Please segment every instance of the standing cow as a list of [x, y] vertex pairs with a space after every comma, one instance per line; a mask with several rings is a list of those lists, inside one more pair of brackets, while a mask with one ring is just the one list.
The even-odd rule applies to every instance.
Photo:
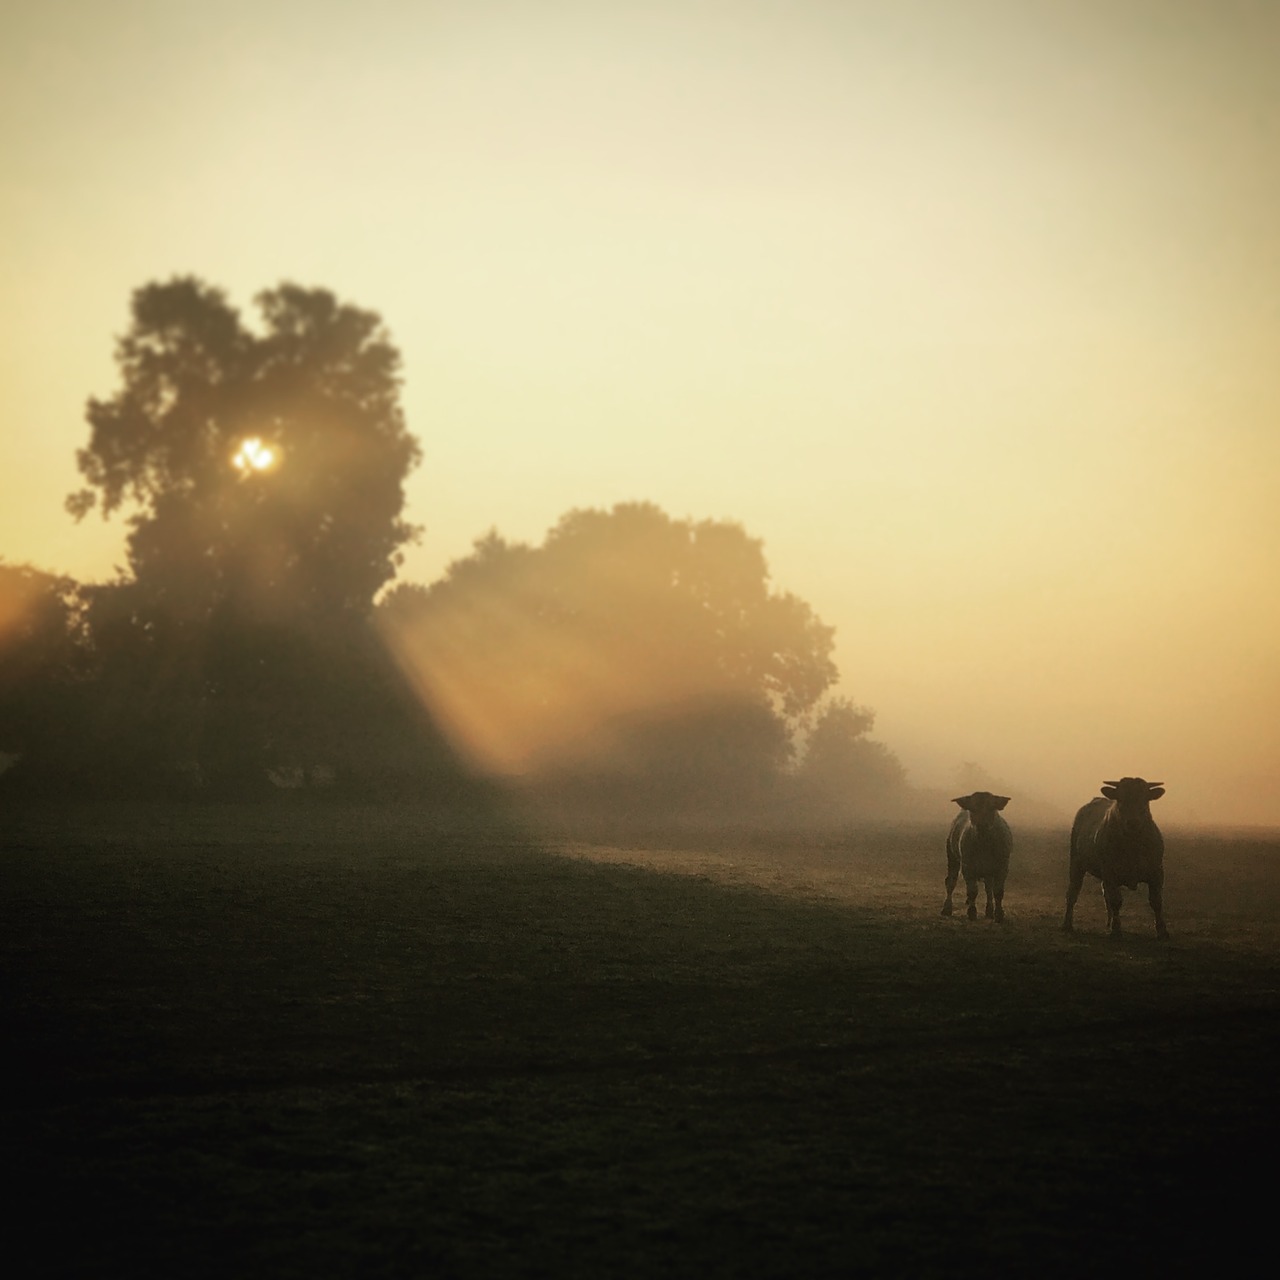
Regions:
[[1072, 826], [1070, 846], [1070, 875], [1063, 929], [1069, 932], [1073, 927], [1073, 910], [1087, 872], [1101, 880], [1111, 935], [1121, 933], [1120, 915], [1123, 886], [1135, 890], [1139, 883], [1147, 883], [1158, 938], [1168, 938], [1162, 907], [1163, 867], [1163, 838], [1150, 813], [1150, 802], [1165, 794], [1163, 786], [1134, 776], [1103, 784], [1102, 793], [1079, 810]]
[[984, 882], [986, 893], [986, 916], [1000, 923], [1004, 920], [1002, 902], [1012, 846], [1012, 834], [1000, 812], [1010, 800], [982, 790], [953, 800], [962, 810], [952, 822], [946, 842], [948, 871], [945, 883], [947, 894], [941, 914], [949, 917], [953, 911], [952, 895], [959, 875], [963, 872], [966, 888], [967, 918], [976, 920], [976, 900], [979, 881]]

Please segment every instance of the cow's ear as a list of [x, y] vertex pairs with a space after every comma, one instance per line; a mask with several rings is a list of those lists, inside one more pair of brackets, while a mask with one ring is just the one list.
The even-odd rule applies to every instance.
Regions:
[[994, 806], [997, 810], [1001, 810], [1009, 803], [1010, 797], [1002, 796], [993, 796]]
[[1156, 800], [1165, 794], [1165, 788], [1161, 787], [1154, 787], [1150, 789], [1148, 796], [1149, 800]]
[[1110, 799], [1117, 799], [1117, 789], [1112, 786], [1104, 786], [1100, 789], [1102, 795]]
[[961, 808], [968, 810], [971, 806], [972, 796], [970, 795], [954, 798], [953, 802], [961, 806]]

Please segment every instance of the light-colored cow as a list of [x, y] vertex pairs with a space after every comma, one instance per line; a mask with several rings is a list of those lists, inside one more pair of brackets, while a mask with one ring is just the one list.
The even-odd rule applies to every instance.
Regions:
[[977, 790], [969, 795], [956, 798], [953, 802], [961, 806], [961, 811], [952, 822], [946, 842], [947, 860], [946, 897], [941, 914], [949, 917], [953, 911], [952, 896], [960, 873], [964, 875], [968, 919], [976, 920], [976, 898], [980, 881], [984, 884], [986, 892], [986, 916], [1000, 923], [1004, 918], [1002, 903], [1012, 847], [1012, 836], [1009, 826], [1000, 813], [1011, 798]]
[[1163, 912], [1163, 838], [1150, 813], [1150, 802], [1166, 794], [1162, 785], [1135, 776], [1103, 783], [1102, 794], [1079, 809], [1072, 827], [1070, 846], [1070, 874], [1063, 930], [1070, 932], [1073, 927], [1073, 910], [1087, 872], [1101, 880], [1106, 905], [1108, 928], [1114, 936], [1121, 932], [1120, 915], [1123, 888], [1136, 889], [1139, 883], [1147, 883], [1158, 938], [1168, 937]]

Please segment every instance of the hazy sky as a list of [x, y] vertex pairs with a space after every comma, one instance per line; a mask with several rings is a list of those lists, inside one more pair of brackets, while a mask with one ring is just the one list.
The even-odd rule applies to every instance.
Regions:
[[403, 576], [428, 582], [490, 527], [534, 541], [568, 508], [652, 499], [674, 516], [735, 518], [764, 541], [775, 581], [836, 625], [845, 692], [878, 711], [876, 735], [898, 751], [916, 783], [947, 785], [960, 760], [981, 764], [1018, 787], [1074, 809], [1104, 778], [1133, 773], [1166, 782], [1165, 818], [1280, 822], [1280, 6], [1268, 0], [600, 0], [596, 2], [15, 0], [0, 19], [0, 556], [94, 579], [122, 561], [121, 524], [66, 517], [86, 398], [115, 390], [112, 350], [136, 286], [194, 272], [242, 303], [287, 278], [380, 312], [405, 357], [405, 409], [426, 456], [410, 485], [410, 518], [427, 526]]

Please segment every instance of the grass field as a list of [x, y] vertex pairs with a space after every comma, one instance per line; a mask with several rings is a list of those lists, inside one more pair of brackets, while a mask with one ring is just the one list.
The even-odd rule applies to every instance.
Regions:
[[1127, 895], [1124, 938], [1104, 937], [1101, 894], [1088, 882], [1073, 937], [1058, 932], [1066, 876], [1063, 833], [1018, 833], [1004, 925], [941, 918], [944, 832], [900, 830], [793, 841], [739, 834], [582, 844], [447, 824], [417, 812], [275, 806], [10, 814], [2, 832], [6, 1135], [12, 1256], [28, 1259], [16, 1274], [163, 1276], [681, 1276], [886, 1275], [1172, 1273], [1268, 1251], [1278, 1093], [1280, 839], [1167, 834], [1169, 943], [1157, 943], [1144, 893]]

